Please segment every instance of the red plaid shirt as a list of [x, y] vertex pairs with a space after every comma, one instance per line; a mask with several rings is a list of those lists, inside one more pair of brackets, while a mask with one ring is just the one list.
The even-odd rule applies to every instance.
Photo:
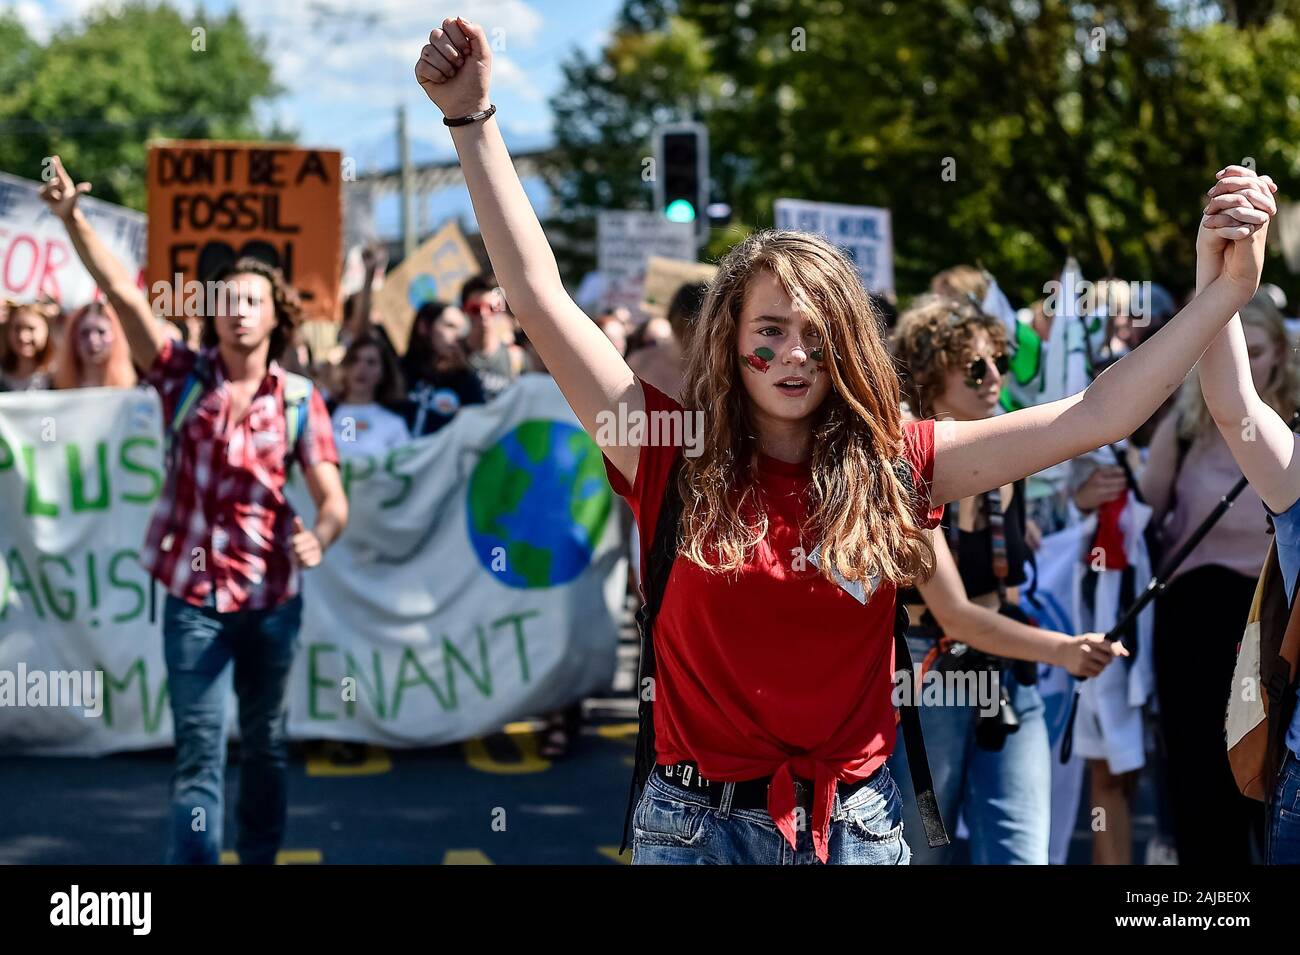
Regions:
[[[287, 440], [283, 399], [286, 372], [273, 361], [241, 421], [230, 422], [231, 399], [222, 362], [216, 349], [204, 352], [216, 386], [205, 392], [193, 406], [177, 439], [172, 467], [147, 535], [140, 563], [174, 596], [200, 607], [214, 594], [217, 612], [266, 609], [293, 597], [299, 590], [299, 572], [291, 550], [294, 512], [285, 497]], [[176, 341], [166, 341], [145, 380], [156, 388], [162, 398], [164, 429], [168, 428], [198, 354]], [[303, 472], [320, 462], [338, 463], [329, 414], [318, 390], [313, 389], [303, 431], [293, 456]]]

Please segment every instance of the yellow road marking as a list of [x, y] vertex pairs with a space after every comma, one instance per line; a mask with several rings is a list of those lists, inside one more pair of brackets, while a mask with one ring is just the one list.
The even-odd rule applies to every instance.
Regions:
[[[323, 864], [323, 853], [317, 849], [290, 849], [277, 852], [276, 865]], [[239, 865], [239, 858], [237, 852], [230, 850], [220, 852], [220, 865]]]
[[306, 764], [307, 775], [318, 777], [342, 777], [376, 775], [387, 773], [393, 768], [390, 753], [382, 747], [366, 744], [366, 756], [363, 762], [356, 764], [338, 764], [328, 757], [325, 747], [312, 747], [308, 752]]
[[599, 854], [612, 860], [617, 863], [628, 866], [631, 862], [631, 852], [625, 852], [620, 854], [617, 846], [600, 846], [596, 848]]
[[506, 736], [518, 751], [521, 757], [518, 761], [504, 762], [497, 759], [488, 749], [482, 738], [465, 741], [462, 745], [463, 752], [470, 767], [481, 772], [503, 775], [512, 775], [538, 773], [550, 768], [551, 762], [540, 757], [538, 753], [536, 736], [530, 732], [513, 734]]
[[542, 730], [545, 724], [539, 720], [524, 720], [508, 723], [503, 727], [502, 732], [507, 735], [515, 735], [536, 733]]
[[639, 726], [635, 721], [628, 723], [622, 723], [598, 726], [595, 732], [603, 738], [634, 743]]
[[492, 865], [491, 860], [479, 849], [462, 849], [460, 850], [447, 850], [444, 855], [442, 865]]

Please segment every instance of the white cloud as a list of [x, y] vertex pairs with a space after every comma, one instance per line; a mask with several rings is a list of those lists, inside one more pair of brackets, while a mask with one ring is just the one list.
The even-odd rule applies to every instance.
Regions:
[[44, 8], [34, 0], [22, 0], [16, 3], [6, 3], [4, 9], [8, 12], [12, 12], [30, 35], [40, 42], [45, 42], [53, 30], [54, 20]]
[[497, 88], [510, 90], [527, 102], [539, 103], [543, 101], [544, 95], [534, 78], [516, 64], [514, 60], [503, 54], [496, 54], [492, 61], [493, 82]]
[[[429, 105], [413, 80], [414, 65], [431, 29], [440, 25], [446, 10], [400, 0], [258, 0], [167, 0], [187, 20], [203, 8], [212, 16], [221, 16], [228, 8], [237, 10], [253, 34], [265, 39], [265, 51], [285, 95], [258, 108], [259, 120], [275, 119], [298, 132], [304, 141], [356, 150], [393, 132], [395, 107], [404, 102], [413, 121], [413, 133], [441, 139], [446, 134], [433, 113], [420, 112]], [[494, 89], [513, 133], [527, 135], [549, 132], [551, 118], [546, 103], [549, 56], [573, 40], [549, 31], [541, 10], [547, 0], [457, 0], [452, 10], [483, 25], [494, 48]], [[58, 27], [104, 5], [102, 0], [0, 0], [0, 4], [16, 10], [31, 33], [44, 41]], [[609, 7], [618, 0], [591, 0], [596, 7]]]

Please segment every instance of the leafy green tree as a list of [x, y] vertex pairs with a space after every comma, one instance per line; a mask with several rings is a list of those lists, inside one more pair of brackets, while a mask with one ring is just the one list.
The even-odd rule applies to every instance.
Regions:
[[658, 15], [662, 7], [649, 1], [630, 4], [603, 53], [591, 59], [579, 51], [562, 67], [564, 86], [552, 101], [557, 161], [545, 170], [555, 209], [549, 226], [566, 240], [556, 246], [564, 273], [575, 276], [594, 260], [595, 214], [600, 209], [649, 209], [652, 188], [651, 133], [656, 124], [688, 119], [704, 111], [711, 90], [715, 96], [719, 81], [711, 75], [705, 39], [697, 26], [681, 19]]
[[[253, 113], [256, 103], [279, 93], [262, 41], [253, 37], [236, 12], [214, 17], [201, 12], [189, 20], [169, 6], [132, 1], [117, 9], [101, 8], [57, 32], [44, 47], [33, 43], [12, 19], [0, 20], [0, 41], [6, 50], [0, 77], [0, 168], [30, 179], [40, 179], [46, 156], [58, 153], [75, 176], [93, 181], [97, 197], [143, 209], [145, 204], [145, 164], [148, 140], [159, 138], [208, 138], [261, 139], [267, 133], [283, 138], [279, 131], [258, 129]], [[10, 38], [20, 57], [10, 58]]]
[[[783, 196], [889, 207], [894, 212], [897, 280], [903, 293], [921, 290], [932, 273], [955, 262], [980, 261], [1023, 302], [1036, 298], [1069, 253], [1077, 256], [1087, 275], [1156, 279], [1179, 293], [1191, 283], [1198, 196], [1221, 165], [1250, 157], [1292, 194], [1300, 183], [1300, 36], [1297, 0], [1221, 3], [1124, 0], [1083, 4], [1060, 0], [761, 0], [639, 0], [628, 5], [601, 58], [568, 64], [565, 88], [556, 99], [559, 182], [565, 216], [590, 222], [596, 208], [643, 207], [647, 193], [631, 178], [629, 157], [648, 147], [649, 128], [665, 114], [702, 119], [710, 128], [714, 190], [733, 207], [738, 227], [709, 245], [715, 255], [750, 228], [771, 225], [773, 200]], [[700, 49], [666, 89], [654, 77], [662, 63], [634, 52], [657, 49], [655, 37], [699, 38]], [[1268, 277], [1291, 285], [1274, 264]], [[565, 134], [581, 116], [581, 133]]]

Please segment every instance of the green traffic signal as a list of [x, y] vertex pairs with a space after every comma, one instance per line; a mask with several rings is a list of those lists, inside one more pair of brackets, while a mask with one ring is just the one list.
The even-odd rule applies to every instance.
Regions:
[[692, 203], [685, 199], [678, 199], [670, 202], [664, 211], [665, 217], [671, 222], [688, 223], [695, 221], [696, 217], [696, 211]]

